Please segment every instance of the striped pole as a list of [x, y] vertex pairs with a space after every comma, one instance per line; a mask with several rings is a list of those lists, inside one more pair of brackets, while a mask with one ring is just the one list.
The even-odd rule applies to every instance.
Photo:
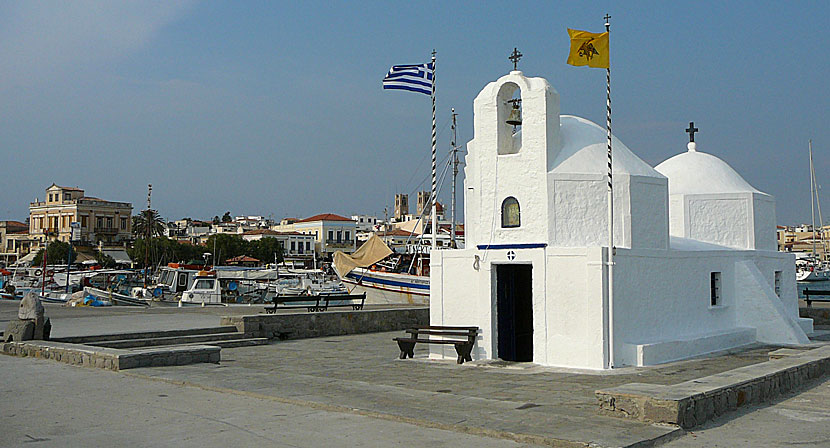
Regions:
[[[610, 68], [610, 53], [609, 56], [609, 65], [606, 70], [607, 116], [607, 142], [608, 164], [608, 228], [609, 240], [608, 263], [608, 359], [608, 368], [614, 368], [614, 326], [613, 311], [614, 307], [613, 296], [613, 268], [614, 264], [613, 260], [615, 249], [614, 250], [613, 195], [612, 139], [611, 122], [611, 101]], [[606, 32], [609, 32], [609, 43], [610, 41], [610, 15], [606, 14], [605, 19], [605, 24]]]
[[431, 240], [431, 247], [434, 251], [436, 247], [436, 239], [438, 226], [437, 223], [437, 217], [436, 178], [436, 147], [437, 143], [436, 134], [436, 108], [435, 103], [436, 81], [436, 51], [432, 50], [433, 75], [431, 96], [432, 102], [432, 173], [431, 196], [431, 227], [432, 231]]

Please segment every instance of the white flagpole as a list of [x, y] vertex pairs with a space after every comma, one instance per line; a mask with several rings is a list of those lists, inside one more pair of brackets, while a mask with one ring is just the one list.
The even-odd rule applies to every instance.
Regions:
[[432, 101], [432, 174], [431, 197], [431, 249], [436, 250], [436, 239], [438, 226], [437, 223], [437, 210], [436, 206], [437, 202], [436, 193], [436, 146], [437, 142], [436, 137], [436, 108], [435, 103], [436, 81], [436, 51], [433, 50], [432, 55], [433, 73], [431, 97]]
[[[609, 56], [609, 65], [606, 70], [607, 112], [607, 140], [608, 162], [608, 229], [609, 239], [608, 262], [608, 279], [607, 279], [608, 291], [608, 368], [614, 368], [614, 312], [613, 290], [614, 242], [613, 238], [614, 234], [613, 213], [613, 189], [612, 146], [611, 115], [610, 60], [610, 53]], [[606, 14], [605, 19], [606, 32], [609, 32], [609, 54], [610, 52], [610, 15]]]

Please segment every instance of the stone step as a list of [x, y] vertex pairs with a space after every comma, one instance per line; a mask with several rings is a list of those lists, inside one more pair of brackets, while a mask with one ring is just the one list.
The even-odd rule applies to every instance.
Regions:
[[[231, 348], [253, 346], [264, 345], [269, 343], [269, 339], [265, 338], [247, 338], [243, 339], [221, 340], [209, 340], [196, 343], [201, 346], [214, 346], [222, 348]], [[186, 347], [187, 343], [183, 345], [175, 345], [175, 347]], [[164, 346], [153, 346], [159, 348], [164, 348]]]
[[229, 325], [225, 326], [185, 329], [151, 331], [113, 334], [71, 337], [57, 338], [53, 338], [53, 341], [80, 344], [88, 344], [93, 342], [156, 338], [182, 336], [203, 335], [214, 334], [235, 333], [239, 330], [234, 326]]
[[185, 345], [198, 343], [202, 345], [208, 341], [214, 342], [235, 340], [242, 339], [246, 337], [244, 333], [235, 332], [233, 333], [224, 333], [197, 335], [162, 337], [156, 337], [140, 339], [131, 339], [95, 342], [86, 344], [92, 346], [123, 349], [158, 346], [166, 346]]

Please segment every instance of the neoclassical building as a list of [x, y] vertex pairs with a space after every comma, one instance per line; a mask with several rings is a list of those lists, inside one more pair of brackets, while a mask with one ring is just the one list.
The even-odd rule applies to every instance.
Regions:
[[57, 240], [69, 242], [72, 232], [72, 223], [76, 223], [76, 240], [79, 244], [92, 246], [100, 244], [111, 245], [129, 241], [131, 237], [132, 215], [132, 204], [127, 202], [117, 202], [86, 196], [84, 190], [78, 188], [64, 187], [53, 184], [45, 190], [45, 200], [30, 203], [29, 228], [30, 237], [42, 244], [46, 241]]

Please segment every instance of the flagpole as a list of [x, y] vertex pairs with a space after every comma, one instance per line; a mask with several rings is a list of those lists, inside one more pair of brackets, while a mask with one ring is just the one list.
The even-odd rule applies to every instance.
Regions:
[[432, 70], [433, 74], [431, 95], [432, 103], [432, 170], [431, 201], [431, 250], [435, 250], [436, 246], [437, 224], [437, 217], [436, 178], [436, 146], [437, 142], [436, 135], [436, 108], [435, 103], [436, 81], [436, 51], [433, 49], [431, 61], [433, 65]]
[[[613, 182], [612, 151], [611, 105], [610, 62], [610, 44], [609, 47], [609, 63], [606, 69], [607, 117], [607, 141], [608, 163], [608, 231], [609, 239], [608, 262], [608, 279], [607, 279], [608, 291], [608, 368], [614, 368], [614, 317], [613, 285], [614, 247], [613, 230], [614, 226], [613, 221]], [[605, 14], [605, 26], [606, 30], [609, 34], [609, 43], [610, 41], [610, 15]]]

